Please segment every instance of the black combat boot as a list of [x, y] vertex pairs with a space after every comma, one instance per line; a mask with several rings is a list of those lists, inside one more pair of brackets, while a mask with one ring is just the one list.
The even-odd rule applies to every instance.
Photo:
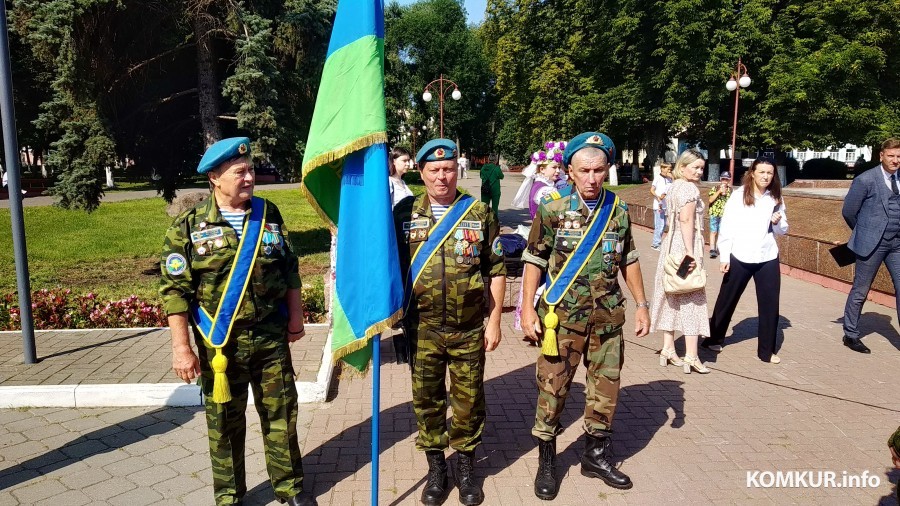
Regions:
[[534, 484], [534, 493], [539, 499], [546, 500], [552, 500], [558, 495], [559, 486], [555, 474], [556, 446], [556, 438], [549, 441], [539, 440], [539, 465]]
[[481, 504], [484, 500], [484, 495], [474, 476], [474, 452], [458, 452], [458, 460], [456, 477], [460, 503], [465, 506], [476, 506]]
[[289, 506], [317, 506], [317, 502], [315, 498], [309, 494], [301, 493], [297, 495], [287, 499], [278, 497], [279, 503], [285, 504], [285, 503]]
[[598, 478], [602, 480], [608, 485], [614, 488], [621, 489], [629, 489], [634, 485], [629, 477], [615, 468], [609, 460], [611, 442], [609, 436], [596, 437], [586, 434], [586, 442], [585, 451], [581, 460], [581, 472], [584, 476]]
[[447, 465], [443, 451], [435, 450], [426, 451], [426, 455], [429, 467], [426, 484], [421, 496], [421, 503], [427, 506], [439, 506], [443, 504], [449, 493], [449, 486], [447, 474]]

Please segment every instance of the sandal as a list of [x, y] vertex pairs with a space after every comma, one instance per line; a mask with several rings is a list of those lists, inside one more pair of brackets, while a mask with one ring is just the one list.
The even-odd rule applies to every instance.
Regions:
[[706, 374], [712, 371], [705, 367], [698, 357], [693, 357], [686, 355], [683, 360], [684, 364], [684, 374], [690, 374], [692, 369], [701, 374]]
[[669, 363], [677, 367], [680, 367], [684, 365], [684, 363], [679, 357], [674, 349], [663, 348], [659, 353], [660, 354], [660, 358], [659, 362], [661, 367], [665, 367]]

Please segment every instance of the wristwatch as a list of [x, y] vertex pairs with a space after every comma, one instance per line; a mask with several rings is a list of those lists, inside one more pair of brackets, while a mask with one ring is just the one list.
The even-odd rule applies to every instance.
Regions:
[[649, 301], [646, 301], [642, 303], [637, 303], [636, 306], [638, 308], [645, 308], [649, 309], [650, 308], [650, 304]]

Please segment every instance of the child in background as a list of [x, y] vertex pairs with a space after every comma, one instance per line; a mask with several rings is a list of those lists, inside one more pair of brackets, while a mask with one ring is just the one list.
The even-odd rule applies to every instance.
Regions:
[[709, 214], [709, 219], [710, 225], [709, 229], [710, 251], [710, 258], [717, 258], [719, 254], [717, 243], [720, 222], [724, 211], [725, 205], [732, 191], [731, 184], [731, 177], [730, 172], [726, 171], [721, 173], [720, 178], [720, 184], [710, 190], [708, 194]]

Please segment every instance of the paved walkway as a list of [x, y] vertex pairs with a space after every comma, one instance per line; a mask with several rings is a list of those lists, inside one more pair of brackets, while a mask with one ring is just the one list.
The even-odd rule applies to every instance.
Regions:
[[[844, 295], [785, 276], [782, 289], [782, 364], [763, 364], [755, 358], [756, 308], [752, 283], [733, 320], [733, 332], [722, 354], [701, 353], [713, 373], [703, 376], [657, 366], [660, 335], [627, 339], [620, 400], [615, 420], [615, 455], [636, 483], [631, 491], [618, 491], [580, 475], [577, 464], [582, 445], [579, 436], [584, 395], [583, 376], [578, 374], [563, 421], [566, 428], [559, 441], [562, 490], [554, 504], [744, 504], [749, 503], [896, 504], [890, 497], [899, 473], [891, 469], [886, 439], [900, 422], [897, 376], [900, 366], [900, 340], [893, 310], [868, 304], [862, 321], [872, 355], [853, 354], [840, 344], [840, 318]], [[211, 480], [202, 408], [113, 408], [79, 409], [36, 408], [0, 410], [0, 506], [24, 504], [187, 504], [212, 504]], [[503, 325], [504, 340], [499, 349], [488, 355], [486, 385], [488, 417], [483, 446], [478, 450], [478, 473], [484, 480], [487, 505], [539, 505], [531, 490], [538, 455], [530, 435], [535, 403], [534, 366], [537, 350], [524, 344], [512, 328], [512, 312], [506, 312]], [[308, 483], [322, 505], [369, 504], [371, 463], [369, 454], [372, 378], [335, 380], [327, 403], [302, 405], [299, 425]], [[411, 409], [409, 367], [391, 363], [392, 347], [387, 338], [382, 345], [380, 504], [417, 504], [426, 467], [424, 455], [414, 450], [415, 423]], [[840, 484], [843, 474], [877, 477], [880, 485], [869, 488], [748, 488], [748, 471], [830, 471]], [[265, 476], [258, 417], [251, 408], [247, 468], [250, 505], [276, 504]], [[635, 231], [648, 291], [652, 291], [657, 254], [649, 248], [649, 232]], [[96, 354], [107, 357], [101, 345], [78, 351], [81, 363]], [[709, 297], [713, 302], [722, 277], [710, 270]], [[127, 359], [135, 340], [110, 343]], [[508, 176], [504, 191], [508, 200], [518, 184]], [[446, 504], [456, 504], [456, 490]], [[462, 183], [477, 188], [477, 179]], [[29, 374], [25, 366], [14, 375]]]

